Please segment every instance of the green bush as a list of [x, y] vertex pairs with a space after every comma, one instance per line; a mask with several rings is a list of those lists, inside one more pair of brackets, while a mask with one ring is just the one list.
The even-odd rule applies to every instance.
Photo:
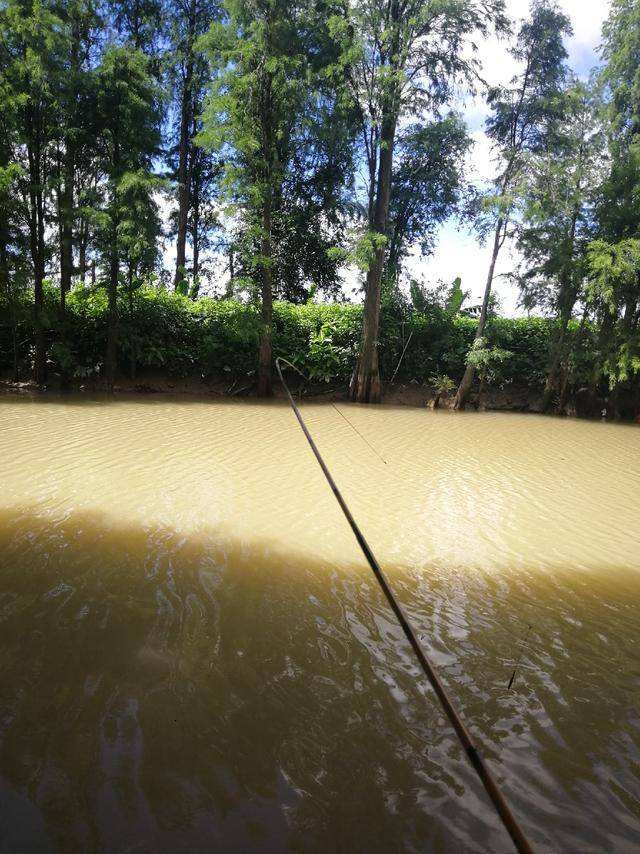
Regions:
[[[154, 369], [177, 375], [251, 374], [256, 369], [260, 322], [258, 308], [235, 300], [217, 300], [205, 297], [195, 300], [167, 290], [144, 287], [120, 297], [119, 363], [123, 373], [136, 369]], [[431, 304], [418, 311], [397, 300], [383, 301], [380, 332], [380, 363], [383, 380], [391, 377], [408, 342], [396, 380], [422, 382], [431, 375], [448, 375], [457, 381], [463, 373], [476, 328], [476, 320]], [[355, 359], [360, 333], [362, 306], [345, 303], [295, 305], [277, 301], [274, 306], [273, 337], [274, 354], [287, 358], [314, 380], [347, 383]], [[103, 364], [107, 329], [107, 299], [103, 288], [76, 288], [68, 295], [66, 317], [60, 318], [55, 287], [48, 286], [45, 293], [45, 317], [49, 368], [67, 377], [84, 378], [96, 374]], [[492, 318], [486, 329], [488, 346], [511, 352], [500, 379], [541, 388], [546, 372], [553, 322], [538, 318]], [[0, 301], [0, 369], [10, 368], [13, 361], [13, 316], [17, 318], [21, 374], [28, 375], [33, 341], [31, 294], [24, 294], [12, 307]]]

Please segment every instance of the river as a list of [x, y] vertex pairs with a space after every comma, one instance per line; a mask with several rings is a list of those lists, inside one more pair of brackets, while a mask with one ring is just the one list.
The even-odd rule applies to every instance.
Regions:
[[[139, 397], [117, 399], [3, 397], [0, 404], [0, 852], [466, 852], [510, 852], [510, 843], [371, 575], [291, 412], [285, 404]], [[639, 427], [500, 413], [456, 413], [309, 403], [303, 414], [345, 497], [536, 850], [570, 852], [637, 851], [640, 844], [640, 436]]]

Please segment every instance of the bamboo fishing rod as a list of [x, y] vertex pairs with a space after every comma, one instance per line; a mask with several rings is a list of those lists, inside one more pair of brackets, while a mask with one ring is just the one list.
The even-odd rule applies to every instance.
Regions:
[[472, 737], [449, 696], [435, 668], [422, 648], [415, 632], [391, 589], [382, 569], [355, 520], [346, 502], [336, 484], [308, 429], [284, 379], [280, 364], [284, 362], [300, 374], [300, 370], [282, 357], [277, 357], [275, 362], [279, 377], [298, 422], [325, 477], [363, 553], [422, 668], [437, 696], [471, 764], [481, 781], [494, 807], [511, 838], [517, 851], [521, 854], [533, 854], [533, 850], [486, 763], [475, 744]]

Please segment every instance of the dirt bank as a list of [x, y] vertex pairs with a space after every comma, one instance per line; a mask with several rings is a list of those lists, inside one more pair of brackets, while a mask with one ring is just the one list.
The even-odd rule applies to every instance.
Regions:
[[[118, 394], [171, 394], [218, 398], [223, 397], [254, 397], [257, 392], [254, 377], [245, 375], [237, 376], [225, 373], [205, 378], [197, 376], [178, 377], [158, 372], [140, 372], [136, 378], [118, 377], [114, 391]], [[568, 397], [562, 416], [640, 422], [640, 404], [634, 397], [612, 393], [610, 398], [603, 397], [586, 388], [581, 388]], [[501, 387], [486, 387], [479, 400], [477, 393], [471, 395], [468, 408], [483, 411], [502, 411], [542, 413], [542, 394], [540, 390], [525, 385], [505, 384]], [[47, 386], [39, 387], [30, 381], [14, 383], [6, 377], [0, 379], [0, 393], [42, 394], [71, 392], [92, 394], [105, 393], [101, 379], [77, 380], [63, 387], [58, 376], [51, 377]], [[383, 383], [383, 403], [399, 406], [434, 407], [435, 390], [426, 384], [399, 382], [395, 383]], [[308, 383], [291, 371], [288, 380], [292, 392], [307, 400], [348, 401], [348, 390], [345, 384]], [[441, 409], [452, 408], [454, 393], [440, 398], [438, 405]], [[274, 397], [279, 398], [286, 396], [278, 380], [274, 376]]]
[[[115, 388], [116, 394], [163, 394], [213, 397], [255, 397], [255, 383], [252, 377], [235, 377], [225, 374], [205, 379], [198, 377], [177, 377], [149, 371], [133, 379], [125, 377], [118, 378]], [[541, 413], [542, 396], [540, 392], [527, 387], [510, 385], [499, 388], [486, 388], [480, 400], [472, 396], [469, 409]], [[415, 383], [386, 383], [384, 387], [384, 403], [401, 406], [434, 407], [435, 391], [427, 385]], [[104, 388], [99, 380], [83, 380], [63, 388], [55, 376], [46, 387], [40, 388], [30, 382], [14, 383], [6, 379], [0, 381], [0, 392], [32, 394], [71, 392], [93, 394], [103, 392]], [[293, 374], [290, 379], [291, 391], [307, 400], [343, 401], [348, 399], [347, 386], [322, 383], [311, 384]], [[571, 416], [602, 417], [602, 410], [606, 408], [606, 401], [598, 399], [581, 400], [579, 395], [570, 401], [565, 414]], [[451, 408], [453, 401], [453, 394], [438, 401], [441, 408]], [[284, 397], [284, 392], [276, 380], [273, 392], [276, 398]]]

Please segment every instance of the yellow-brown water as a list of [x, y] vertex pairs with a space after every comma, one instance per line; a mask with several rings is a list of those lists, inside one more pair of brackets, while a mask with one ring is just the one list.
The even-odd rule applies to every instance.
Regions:
[[[24, 401], [0, 400], [0, 852], [505, 851], [509, 842], [423, 678], [363, 559], [287, 406], [158, 399]], [[637, 851], [640, 845], [640, 428], [502, 414], [449, 414], [406, 409], [342, 407], [387, 463], [383, 464], [331, 406], [307, 405], [303, 409], [321, 450], [394, 587], [538, 851]], [[520, 652], [523, 656], [512, 691], [506, 687]]]

